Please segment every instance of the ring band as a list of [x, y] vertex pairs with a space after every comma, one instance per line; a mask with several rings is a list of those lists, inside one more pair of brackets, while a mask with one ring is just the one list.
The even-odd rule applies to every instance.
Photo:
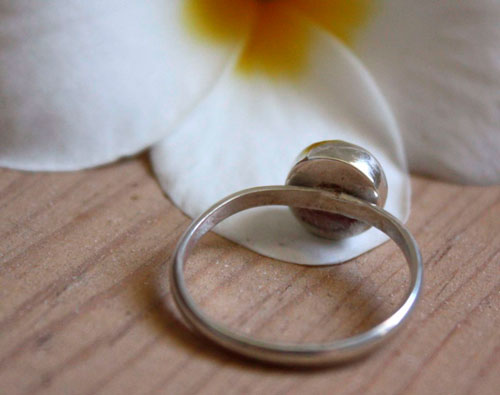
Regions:
[[[185, 232], [179, 241], [173, 260], [171, 276], [171, 288], [175, 302], [185, 319], [204, 336], [227, 349], [257, 360], [286, 365], [319, 365], [348, 360], [362, 355], [372, 350], [389, 338], [402, 326], [414, 308], [421, 292], [423, 273], [423, 267], [420, 251], [413, 237], [401, 222], [386, 211], [374, 205], [344, 193], [331, 192], [314, 188], [289, 186], [268, 186], [243, 190], [227, 197], [214, 205], [194, 221]], [[403, 304], [389, 317], [366, 332], [342, 339], [324, 343], [293, 344], [263, 341], [233, 331], [213, 321], [201, 311], [188, 292], [184, 276], [184, 265], [192, 250], [200, 238], [223, 220], [243, 210], [267, 205], [282, 205], [291, 207], [317, 210], [340, 214], [359, 220], [377, 228], [387, 234], [401, 249], [409, 266], [410, 284]]]

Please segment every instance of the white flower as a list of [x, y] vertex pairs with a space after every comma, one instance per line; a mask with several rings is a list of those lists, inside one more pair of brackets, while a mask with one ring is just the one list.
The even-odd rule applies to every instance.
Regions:
[[[409, 213], [409, 182], [405, 169], [404, 145], [411, 170], [453, 181], [483, 184], [500, 182], [500, 25], [500, 3], [495, 0], [456, 1], [452, 0], [158, 0], [149, 1], [47, 0], [42, 6], [36, 0], [0, 0], [0, 166], [32, 170], [73, 170], [106, 163], [153, 145], [152, 160], [160, 182], [174, 202], [193, 217], [222, 196], [248, 186], [282, 183], [295, 155], [308, 144], [325, 139], [342, 139], [366, 147], [378, 157], [386, 171], [390, 188], [386, 208], [404, 221]], [[334, 244], [308, 236], [284, 209], [242, 215], [225, 223], [219, 232], [264, 254], [303, 263], [339, 262], [360, 254], [384, 240], [373, 230], [347, 242]]]

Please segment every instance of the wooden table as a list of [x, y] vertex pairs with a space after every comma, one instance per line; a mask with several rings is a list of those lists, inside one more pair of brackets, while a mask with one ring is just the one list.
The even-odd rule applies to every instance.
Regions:
[[[500, 187], [485, 188], [456, 186], [414, 177], [413, 209], [409, 227], [421, 245], [425, 263], [425, 283], [422, 301], [406, 327], [391, 342], [362, 361], [319, 370], [282, 369], [245, 360], [221, 350], [187, 330], [171, 303], [165, 269], [180, 234], [190, 221], [163, 195], [144, 156], [97, 169], [63, 174], [36, 174], [0, 169], [0, 394], [156, 394], [330, 394], [383, 394], [406, 393], [429, 394], [500, 394]], [[208, 313], [235, 328], [269, 339], [285, 339], [298, 341], [331, 339], [363, 330], [387, 316], [404, 296], [407, 269], [395, 245], [390, 242], [347, 264], [329, 268], [308, 268], [270, 260], [211, 234], [204, 239], [187, 268], [189, 287]]]

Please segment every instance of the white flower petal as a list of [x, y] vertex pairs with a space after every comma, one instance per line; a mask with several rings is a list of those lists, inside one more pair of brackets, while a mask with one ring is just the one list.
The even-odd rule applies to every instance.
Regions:
[[[404, 221], [409, 213], [409, 182], [405, 169], [402, 145], [395, 122], [384, 100], [369, 75], [344, 47], [327, 34], [316, 30], [310, 70], [299, 82], [277, 81], [271, 83], [268, 79], [256, 77], [240, 77], [229, 67], [212, 92], [172, 134], [152, 149], [153, 164], [162, 186], [174, 202], [190, 216], [195, 217], [224, 196], [244, 188], [262, 185], [282, 185], [295, 158], [303, 148], [315, 142], [327, 139], [341, 139], [366, 147], [380, 160], [386, 172], [389, 185], [389, 193], [386, 209]], [[344, 242], [327, 241], [308, 234], [296, 221], [287, 208], [257, 208], [239, 214], [217, 226], [217, 232], [264, 255], [288, 261], [306, 264], [325, 264], [343, 262], [376, 246], [387, 239], [380, 232], [372, 230]]]
[[482, 184], [500, 183], [500, 162], [498, 158], [500, 150], [500, 2], [496, 0], [459, 1], [455, 0], [384, 0], [372, 23], [361, 35], [356, 49], [388, 99], [401, 129], [409, 159], [411, 170], [432, 175], [453, 181]]
[[[220, 69], [230, 51], [225, 47], [218, 50], [194, 43], [185, 32], [181, 16], [183, 0], [128, 1], [110, 0], [105, 1], [91, 0], [84, 1], [54, 0], [42, 2], [32, 0], [0, 1], [0, 166], [32, 170], [71, 170], [101, 164], [138, 151], [161, 139], [165, 134], [199, 98], [220, 73]], [[179, 53], [191, 55], [179, 57]]]

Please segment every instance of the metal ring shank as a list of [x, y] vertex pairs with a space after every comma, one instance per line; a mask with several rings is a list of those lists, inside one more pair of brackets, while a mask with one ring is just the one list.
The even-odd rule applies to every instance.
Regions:
[[[265, 361], [289, 365], [316, 365], [340, 361], [356, 357], [373, 349], [397, 330], [411, 313], [419, 296], [422, 282], [423, 270], [420, 252], [414, 239], [407, 229], [394, 217], [382, 209], [345, 194], [339, 194], [310, 188], [287, 186], [270, 186], [248, 189], [231, 195], [214, 205], [191, 224], [180, 240], [173, 259], [171, 278], [172, 291], [176, 304], [187, 321], [206, 337], [226, 348], [249, 357]], [[394, 240], [403, 252], [408, 264], [411, 278], [405, 301], [390, 317], [368, 331], [347, 338], [326, 343], [299, 344], [277, 343], [258, 340], [235, 332], [214, 322], [199, 309], [188, 292], [184, 276], [184, 265], [192, 249], [200, 238], [217, 224], [235, 213], [251, 208], [265, 205], [281, 205], [320, 210], [342, 214], [367, 223], [381, 230]]]

